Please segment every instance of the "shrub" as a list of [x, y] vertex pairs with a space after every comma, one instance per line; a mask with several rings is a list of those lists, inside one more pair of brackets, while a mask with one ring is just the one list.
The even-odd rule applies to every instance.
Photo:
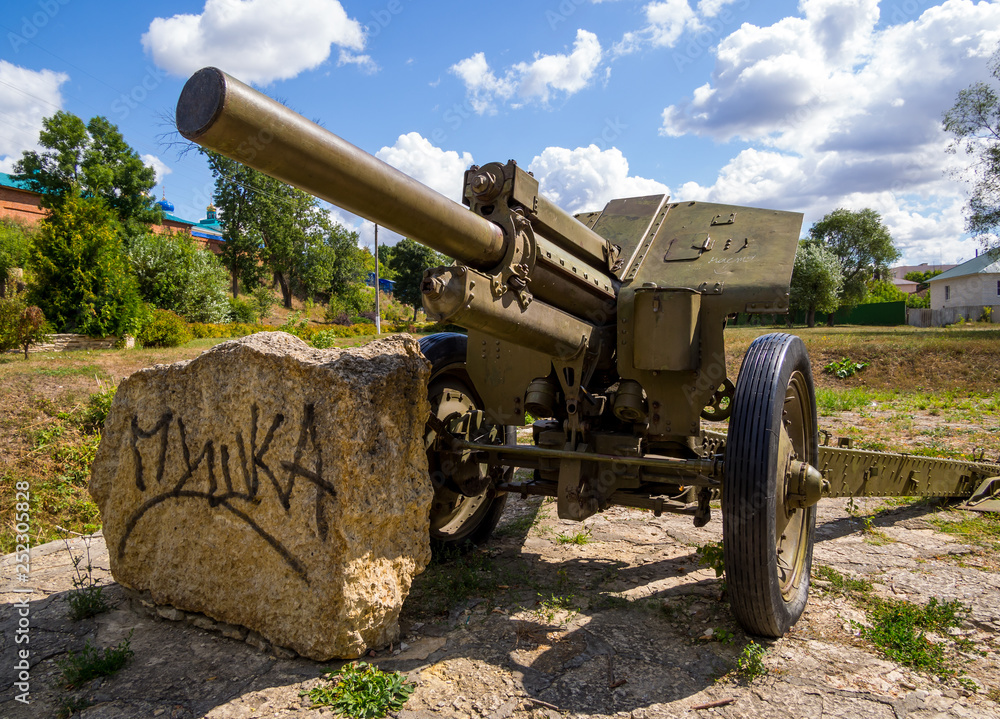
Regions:
[[30, 255], [32, 244], [37, 233], [34, 229], [27, 225], [12, 219], [5, 218], [0, 220], [0, 292], [10, 293], [4, 287], [10, 270], [14, 268], [23, 268], [27, 265]]
[[57, 329], [99, 337], [114, 335], [136, 335], [144, 317], [145, 311], [136, 279], [124, 252], [119, 234], [120, 230], [112, 212], [100, 200], [77, 198], [68, 196], [43, 220], [32, 258], [33, 278], [31, 297]]
[[322, 349], [333, 347], [338, 339], [362, 336], [375, 334], [375, 326], [371, 324], [357, 324], [346, 327], [335, 327], [315, 332], [310, 339], [314, 347]]
[[175, 347], [192, 340], [192, 335], [183, 319], [174, 312], [167, 310], [154, 310], [152, 320], [140, 333], [137, 338], [144, 347]]
[[219, 322], [228, 319], [231, 307], [227, 301], [228, 273], [214, 253], [199, 247], [191, 237], [185, 234], [164, 235], [146, 234], [131, 239], [129, 250], [129, 259], [135, 271], [143, 297], [157, 307], [174, 311], [190, 321]]
[[7, 296], [0, 298], [0, 352], [16, 348], [22, 349], [26, 360], [31, 345], [44, 342], [51, 329], [41, 309], [36, 306], [28, 306], [23, 293], [8, 292]]
[[230, 297], [228, 301], [229, 305], [229, 318], [231, 322], [250, 324], [256, 323], [259, 319], [258, 307], [255, 302], [248, 299], [234, 298]]

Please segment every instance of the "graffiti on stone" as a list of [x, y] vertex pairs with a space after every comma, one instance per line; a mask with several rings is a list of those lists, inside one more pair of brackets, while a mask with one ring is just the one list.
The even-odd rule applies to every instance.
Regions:
[[[234, 433], [230, 442], [217, 438], [208, 438], [200, 448], [191, 446], [185, 421], [166, 410], [151, 428], [143, 430], [137, 414], [132, 418], [130, 443], [134, 458], [135, 486], [140, 492], [155, 491], [130, 517], [117, 549], [119, 559], [124, 556], [129, 538], [145, 514], [162, 503], [174, 500], [200, 500], [230, 513], [245, 523], [274, 549], [297, 575], [308, 583], [306, 568], [277, 538], [258, 523], [248, 512], [262, 501], [278, 501], [286, 513], [290, 512], [292, 496], [298, 486], [305, 483], [314, 489], [310, 496], [315, 508], [315, 527], [317, 536], [325, 542], [329, 532], [328, 501], [337, 497], [333, 484], [324, 477], [322, 453], [317, 437], [314, 403], [306, 403], [303, 408], [295, 452], [290, 460], [270, 456], [275, 435], [290, 419], [283, 413], [275, 413], [269, 424], [261, 422], [259, 406], [255, 403], [250, 406], [250, 428], [248, 441], [242, 430]], [[179, 478], [172, 479], [168, 459], [168, 448], [173, 437], [179, 442], [182, 458]], [[193, 478], [207, 475], [207, 485]], [[268, 426], [262, 441], [259, 436], [262, 426]]]

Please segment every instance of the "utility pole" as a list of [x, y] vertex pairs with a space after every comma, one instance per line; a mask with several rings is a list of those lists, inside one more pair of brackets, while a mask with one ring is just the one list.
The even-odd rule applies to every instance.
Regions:
[[380, 295], [379, 264], [378, 239], [378, 225], [375, 224], [374, 246], [375, 248], [375, 292], [376, 318], [375, 322], [376, 326], [376, 334], [380, 335], [381, 331]]

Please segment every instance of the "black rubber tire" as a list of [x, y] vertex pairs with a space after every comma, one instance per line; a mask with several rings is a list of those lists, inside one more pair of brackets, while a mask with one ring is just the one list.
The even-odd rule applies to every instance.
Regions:
[[802, 341], [793, 335], [771, 334], [758, 337], [747, 351], [736, 386], [726, 444], [722, 505], [725, 575], [732, 612], [748, 634], [780, 638], [798, 620], [807, 604], [817, 506], [788, 511], [784, 503], [784, 458], [779, 456], [779, 437], [784, 420], [797, 458], [817, 466], [818, 442], [815, 395], [808, 354]]
[[[491, 486], [475, 498], [461, 498], [454, 488], [448, 486], [448, 477], [439, 469], [441, 465], [430, 448], [428, 455], [435, 495], [431, 511], [431, 535], [432, 549], [438, 553], [484, 543], [489, 539], [503, 512], [507, 498], [506, 493], [498, 493]], [[471, 398], [477, 407], [482, 408], [483, 404], [468, 375], [466, 368], [467, 335], [457, 333], [437, 333], [419, 339], [421, 350], [432, 366], [429, 384], [429, 398], [432, 403], [432, 412], [436, 410], [435, 397], [445, 388], [457, 389]], [[476, 502], [474, 512], [456, 525], [450, 525], [444, 530], [433, 529], [440, 506], [456, 501]], [[516, 428], [505, 426], [505, 442], [516, 443]]]

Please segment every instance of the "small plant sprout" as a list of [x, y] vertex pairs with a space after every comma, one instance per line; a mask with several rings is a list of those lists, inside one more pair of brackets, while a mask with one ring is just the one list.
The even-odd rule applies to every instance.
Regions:
[[94, 647], [88, 639], [79, 654], [68, 650], [66, 659], [56, 662], [62, 672], [65, 685], [69, 688], [75, 688], [95, 678], [112, 675], [125, 666], [128, 661], [134, 654], [130, 647], [131, 631], [128, 637], [114, 647], [109, 647], [102, 649]]
[[742, 679], [749, 683], [760, 677], [764, 676], [769, 672], [763, 660], [766, 653], [766, 648], [752, 641], [745, 646], [738, 660], [737, 673]]
[[564, 534], [557, 535], [556, 539], [558, 544], [566, 544], [585, 545], [592, 542], [591, 529], [588, 527], [581, 531], [570, 535]]
[[724, 565], [724, 554], [721, 542], [710, 542], [695, 549], [699, 559], [699, 565], [708, 567], [714, 570], [717, 578], [723, 576], [725, 570]]
[[[63, 539], [73, 564], [74, 574], [72, 581], [74, 589], [69, 592], [66, 599], [70, 606], [70, 615], [73, 620], [77, 621], [103, 613], [111, 608], [103, 596], [103, 588], [100, 584], [100, 580], [94, 578], [90, 550], [92, 536], [80, 534], [57, 526], [60, 531], [64, 533]], [[67, 537], [70, 533], [84, 538], [86, 552], [86, 564], [83, 564], [84, 556], [74, 556]]]
[[415, 685], [409, 682], [398, 672], [385, 672], [364, 662], [346, 664], [339, 672], [330, 671], [325, 674], [325, 683], [302, 694], [309, 697], [313, 707], [331, 707], [335, 713], [353, 719], [379, 719], [386, 716], [390, 711], [399, 711], [415, 689]]
[[868, 363], [861, 362], [857, 362], [845, 357], [840, 360], [829, 363], [823, 368], [826, 373], [831, 374], [840, 379], [844, 379], [852, 376], [868, 367]]

